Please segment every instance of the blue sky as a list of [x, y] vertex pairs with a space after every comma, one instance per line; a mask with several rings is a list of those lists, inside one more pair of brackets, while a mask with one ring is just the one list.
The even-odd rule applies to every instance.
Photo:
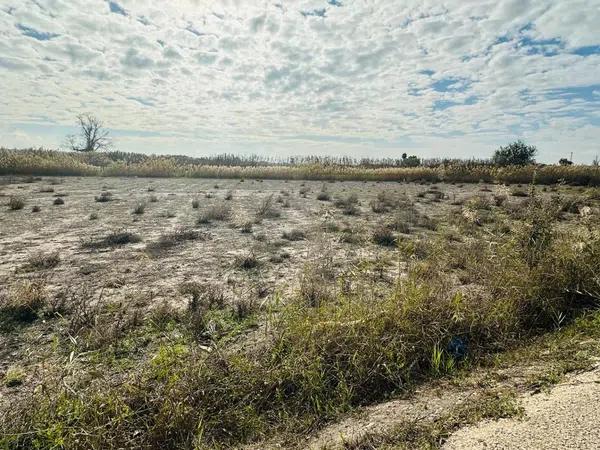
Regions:
[[307, 154], [390, 157], [406, 152], [424, 157], [488, 157], [497, 146], [521, 138], [539, 147], [539, 161], [553, 162], [574, 152], [575, 162], [590, 162], [600, 151], [600, 0], [428, 1], [350, 0], [255, 1], [147, 0], [0, 0], [0, 145], [11, 147], [60, 147], [73, 129], [77, 114], [90, 111], [102, 119], [115, 138], [115, 147], [124, 151], [202, 155], [226, 152], [280, 156]]

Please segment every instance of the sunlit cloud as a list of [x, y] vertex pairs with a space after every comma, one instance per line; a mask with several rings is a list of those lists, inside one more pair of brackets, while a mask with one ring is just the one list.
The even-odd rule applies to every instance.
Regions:
[[487, 157], [496, 146], [520, 137], [538, 146], [542, 161], [555, 161], [573, 151], [576, 161], [588, 162], [597, 154], [600, 137], [600, 0], [551, 2], [541, 0], [489, 1], [346, 1], [340, 0], [266, 1], [35, 0], [0, 0], [0, 75], [3, 87], [0, 99], [0, 146], [59, 146], [81, 112], [94, 112], [114, 132], [118, 148], [128, 151], [182, 153], [195, 155], [225, 152], [293, 155], [310, 153], [381, 157], [394, 156], [406, 151], [422, 156]]

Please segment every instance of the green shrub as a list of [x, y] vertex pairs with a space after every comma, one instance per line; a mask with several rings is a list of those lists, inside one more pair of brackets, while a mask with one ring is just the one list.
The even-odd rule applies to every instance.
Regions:
[[513, 166], [533, 164], [535, 156], [537, 152], [537, 148], [530, 145], [526, 145], [523, 141], [519, 140], [504, 147], [501, 146], [494, 154], [492, 159], [493, 163], [499, 166]]

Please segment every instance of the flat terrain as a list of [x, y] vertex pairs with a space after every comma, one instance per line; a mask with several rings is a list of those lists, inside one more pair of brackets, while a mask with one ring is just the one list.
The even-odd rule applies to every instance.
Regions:
[[[489, 256], [506, 242], [515, 245], [544, 208], [533, 209], [530, 187], [518, 185], [373, 182], [335, 182], [215, 179], [59, 177], [0, 177], [0, 299], [25, 298], [30, 302], [43, 289], [44, 304], [32, 317], [7, 319], [0, 330], [0, 413], [57, 383], [70, 395], [94, 382], [119, 387], [127, 376], [143, 372], [167, 348], [210, 353], [212, 347], [247, 352], [262, 342], [277, 339], [280, 334], [268, 335], [279, 306], [299, 297], [312, 308], [357, 294], [361, 301], [379, 307], [379, 298], [411, 294], [399, 286], [412, 268], [425, 286], [431, 269], [432, 296], [448, 296], [459, 311], [457, 291], [482, 306], [494, 300], [496, 260]], [[536, 186], [534, 196], [552, 207], [552, 227], [559, 233], [569, 232], [576, 244], [595, 240], [599, 217], [597, 189], [564, 186]], [[427, 336], [426, 311], [452, 323], [487, 320], [462, 312], [446, 317], [444, 308], [424, 303], [411, 317]], [[491, 443], [502, 431], [493, 426], [472, 431], [447, 443], [453, 448], [471, 448], [483, 434]], [[314, 438], [318, 446], [358, 426], [360, 437], [370, 425], [342, 424]], [[441, 360], [420, 371], [437, 375], [455, 370], [454, 361], [445, 362], [442, 349]], [[314, 319], [313, 330], [342, 328], [334, 311], [335, 320]], [[385, 423], [386, 407], [384, 403], [365, 424]], [[197, 302], [210, 301], [202, 313], [201, 326], [194, 322]], [[528, 259], [534, 253], [524, 253], [522, 267], [543, 278]], [[568, 313], [557, 311], [548, 316], [559, 327]], [[522, 281], [507, 262], [501, 275]], [[394, 423], [402, 422], [406, 403], [398, 403]], [[491, 338], [483, 336], [482, 348], [502, 348]], [[432, 345], [435, 356], [438, 342], [422, 344], [428, 360]], [[513, 335], [498, 326], [498, 341]], [[406, 415], [422, 416], [410, 402]], [[347, 345], [364, 344], [349, 334]], [[359, 318], [346, 325], [362, 327], [364, 321]], [[501, 316], [509, 330], [511, 315]], [[261, 427], [256, 436], [270, 437]], [[429, 409], [426, 396], [418, 403]], [[445, 326], [439, 334], [447, 341]], [[223, 312], [231, 309], [234, 320]], [[594, 298], [596, 290], [584, 294]], [[393, 337], [405, 330], [390, 332]]]
[[[327, 259], [342, 271], [364, 258], [392, 258], [396, 249], [379, 246], [369, 240], [374, 227], [394, 218], [399, 212], [374, 213], [369, 206], [381, 192], [397, 197], [404, 194], [417, 211], [399, 211], [412, 236], [431, 234], [426, 219], [440, 220], [461, 207], [452, 205], [473, 196], [483, 188], [499, 194], [508, 193], [506, 186], [480, 185], [435, 185], [444, 198], [435, 202], [430, 193], [419, 199], [416, 194], [428, 191], [430, 186], [415, 184], [346, 182], [326, 183], [306, 181], [284, 181], [109, 178], [45, 178], [41, 181], [0, 185], [0, 202], [4, 203], [12, 196], [22, 197], [27, 204], [22, 210], [12, 211], [5, 207], [0, 208], [0, 283], [6, 287], [20, 278], [31, 277], [31, 272], [19, 271], [36, 252], [59, 252], [60, 262], [51, 272], [44, 272], [52, 289], [59, 289], [83, 283], [108, 298], [151, 293], [155, 301], [166, 300], [179, 302], [178, 286], [185, 281], [217, 282], [226, 285], [229, 297], [259, 286], [269, 292], [290, 288], [305, 263]], [[204, 233], [203, 238], [154, 255], [145, 250], [164, 234], [182, 229], [193, 228]], [[138, 235], [142, 241], [125, 246], [100, 249], [86, 249], [81, 246], [86, 240], [102, 238], [114, 231], [128, 231]], [[224, 221], [213, 221], [208, 224], [196, 224], [199, 216], [212, 205], [224, 205], [231, 209], [231, 217]], [[261, 263], [257, 270], [248, 271], [235, 267], [235, 258], [252, 252]], [[334, 200], [356, 194], [358, 201], [355, 213], [349, 215], [334, 205]], [[263, 202], [272, 195], [274, 217], [266, 217], [257, 224], [257, 212]], [[305, 234], [297, 241], [283, 239], [283, 233], [298, 230]], [[95, 202], [103, 191], [112, 194], [110, 202]], [[316, 197], [325, 188], [332, 201], [320, 201]], [[137, 215], [132, 211], [140, 202], [146, 205], [144, 213]], [[247, 222], [253, 222], [251, 232], [243, 233], [240, 228]], [[65, 204], [53, 205], [55, 198], [62, 198]], [[40, 206], [41, 212], [31, 213], [33, 205]], [[192, 200], [199, 200], [198, 209], [192, 207]], [[232, 200], [224, 200], [229, 192]], [[91, 213], [98, 218], [90, 221]]]

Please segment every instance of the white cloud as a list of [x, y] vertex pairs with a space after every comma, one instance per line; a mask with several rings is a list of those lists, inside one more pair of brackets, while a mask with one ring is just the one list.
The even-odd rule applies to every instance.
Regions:
[[93, 0], [0, 0], [0, 73], [4, 87], [0, 105], [0, 121], [13, 131], [0, 134], [0, 145], [23, 145], [24, 136], [49, 139], [45, 145], [57, 145], [57, 135], [22, 133], [23, 124], [39, 123], [40, 116], [57, 129], [73, 124], [76, 113], [92, 110], [112, 128], [160, 133], [151, 137], [134, 134], [119, 140], [122, 150], [212, 153], [222, 151], [286, 154], [339, 152], [359, 156], [391, 156], [410, 148], [422, 156], [487, 156], [496, 145], [521, 136], [540, 146], [542, 160], [556, 160], [570, 145], [592, 159], [600, 133], [599, 106], [600, 56], [597, 51], [574, 55], [576, 48], [599, 45], [600, 0], [549, 2], [544, 0], [408, 1], [400, 3], [381, 0], [342, 1], [340, 7], [323, 0], [276, 2], [227, 0], [213, 1], [173, 0], [166, 3], [147, 0], [123, 0], [115, 2], [126, 14], [111, 12], [108, 2]]

